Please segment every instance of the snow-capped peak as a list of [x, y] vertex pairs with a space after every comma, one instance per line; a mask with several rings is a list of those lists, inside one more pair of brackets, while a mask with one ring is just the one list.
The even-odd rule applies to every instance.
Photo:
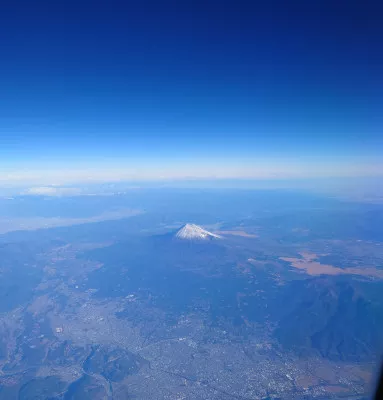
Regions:
[[194, 240], [205, 240], [218, 239], [222, 238], [218, 235], [211, 233], [197, 225], [187, 223], [189, 224], [186, 224], [176, 233], [175, 237], [179, 239]]

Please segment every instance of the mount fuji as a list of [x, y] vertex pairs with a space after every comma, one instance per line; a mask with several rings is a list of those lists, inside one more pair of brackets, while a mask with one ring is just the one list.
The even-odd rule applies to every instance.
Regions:
[[202, 240], [204, 241], [218, 239], [222, 239], [222, 237], [218, 235], [212, 233], [208, 231], [197, 225], [193, 224], [187, 223], [175, 233], [175, 238], [182, 240], [198, 240], [198, 241]]

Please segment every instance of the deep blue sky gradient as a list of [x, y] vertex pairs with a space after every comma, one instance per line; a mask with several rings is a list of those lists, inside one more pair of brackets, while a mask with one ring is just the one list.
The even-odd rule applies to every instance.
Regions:
[[137, 163], [173, 159], [176, 166], [184, 156], [190, 160], [209, 157], [230, 160], [270, 158], [345, 159], [352, 163], [379, 159], [382, 148], [383, 106], [383, 10], [379, 2], [335, 1], [218, 1], [107, 1], [17, 1], [2, 5], [0, 17], [0, 89], [0, 168], [64, 167], [78, 162], [96, 164], [100, 160], [133, 158]]

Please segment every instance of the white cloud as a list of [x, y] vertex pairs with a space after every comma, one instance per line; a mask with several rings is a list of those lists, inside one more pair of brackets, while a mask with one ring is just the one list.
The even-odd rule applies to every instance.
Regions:
[[28, 188], [25, 192], [24, 190], [24, 194], [31, 195], [57, 196], [72, 196], [81, 194], [81, 190], [79, 188], [63, 187], [59, 187], [48, 186], [44, 187], [34, 187]]

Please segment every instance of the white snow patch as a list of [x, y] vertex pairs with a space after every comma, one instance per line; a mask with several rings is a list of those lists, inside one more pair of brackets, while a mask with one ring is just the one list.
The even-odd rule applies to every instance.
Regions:
[[194, 240], [209, 240], [214, 238], [219, 240], [221, 236], [211, 233], [199, 226], [194, 224], [189, 224], [189, 223], [185, 225], [176, 233], [175, 237], [179, 239]]

